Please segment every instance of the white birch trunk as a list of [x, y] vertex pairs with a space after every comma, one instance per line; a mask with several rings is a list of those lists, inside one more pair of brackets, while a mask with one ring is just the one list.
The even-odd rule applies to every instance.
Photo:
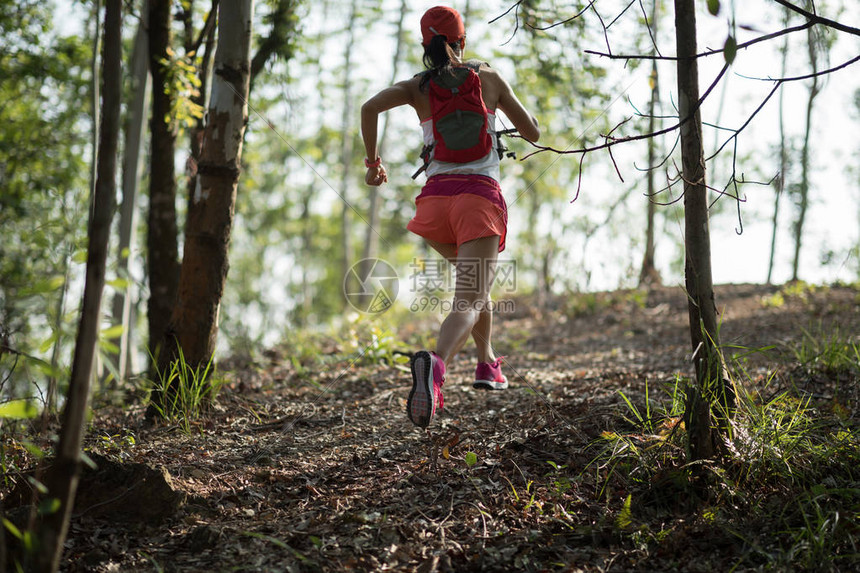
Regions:
[[[186, 362], [192, 367], [209, 362], [215, 350], [218, 330], [218, 315], [229, 266], [228, 253], [240, 173], [242, 145], [248, 117], [248, 99], [250, 80], [250, 49], [252, 29], [253, 0], [220, 3], [218, 25], [218, 36], [212, 88], [199, 162], [197, 183], [190, 202], [178, 296], [164, 344], [165, 351], [160, 361], [165, 368], [177, 355], [177, 344], [182, 348]], [[153, 396], [161, 400], [167, 396]]]
[[132, 88], [132, 100], [130, 104], [126, 126], [122, 168], [122, 200], [119, 223], [119, 237], [117, 257], [117, 277], [127, 279], [127, 284], [114, 295], [112, 303], [113, 326], [123, 325], [123, 332], [114, 342], [119, 349], [117, 360], [117, 374], [122, 380], [130, 374], [130, 363], [129, 356], [131, 349], [132, 327], [132, 282], [129, 278], [129, 258], [134, 249], [136, 231], [137, 193], [143, 170], [142, 154], [151, 86], [148, 64], [148, 38], [146, 30], [146, 20], [148, 12], [147, 2], [144, 0], [140, 13], [141, 19], [135, 39], [131, 62]]

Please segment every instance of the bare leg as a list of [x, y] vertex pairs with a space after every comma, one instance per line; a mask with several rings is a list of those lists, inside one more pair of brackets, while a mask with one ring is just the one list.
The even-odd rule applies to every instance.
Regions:
[[452, 264], [456, 263], [457, 251], [455, 244], [445, 243], [439, 243], [425, 238], [426, 243]]
[[[456, 355], [480, 321], [483, 311], [490, 312], [487, 305], [493, 275], [490, 270], [498, 255], [499, 235], [477, 239], [461, 244], [456, 261], [458, 268], [456, 288], [451, 312], [442, 323], [437, 341], [436, 353], [447, 363]], [[483, 344], [489, 344], [486, 319], [482, 326], [485, 330], [478, 334]]]
[[478, 320], [472, 330], [471, 334], [476, 346], [477, 356], [479, 362], [492, 362], [496, 359], [491, 344], [493, 316], [492, 309], [487, 306], [481, 310]]
[[[491, 362], [495, 360], [495, 355], [493, 351], [491, 341], [493, 320], [492, 315], [492, 310], [488, 305], [484, 305], [481, 309], [477, 320], [471, 330], [471, 334], [476, 346], [477, 357], [479, 362]], [[457, 252], [456, 245], [452, 244], [439, 243], [428, 240], [429, 245], [452, 264], [456, 266], [457, 258]], [[494, 261], [498, 252], [498, 240], [492, 258]], [[486, 299], [489, 303], [489, 286], [488, 284]], [[445, 359], [442, 353], [437, 351], [437, 353]]]

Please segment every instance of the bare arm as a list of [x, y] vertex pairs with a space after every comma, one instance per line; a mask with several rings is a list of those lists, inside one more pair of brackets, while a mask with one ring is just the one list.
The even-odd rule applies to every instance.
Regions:
[[498, 98], [497, 107], [502, 110], [511, 121], [517, 129], [522, 137], [532, 142], [537, 142], [541, 133], [537, 119], [526, 110], [513, 91], [510, 85], [500, 76], [496, 73], [494, 75], [496, 87], [498, 90]]
[[[407, 80], [385, 89], [373, 96], [361, 106], [361, 131], [366, 153], [366, 158], [372, 163], [379, 157], [377, 148], [378, 118], [379, 114], [392, 108], [413, 103], [413, 95]], [[368, 185], [378, 186], [387, 181], [387, 172], [381, 163], [376, 167], [368, 167], [365, 180]]]

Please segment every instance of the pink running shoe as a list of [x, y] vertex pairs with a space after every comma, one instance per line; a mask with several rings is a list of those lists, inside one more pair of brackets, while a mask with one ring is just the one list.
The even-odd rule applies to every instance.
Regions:
[[493, 363], [479, 362], [477, 365], [473, 387], [492, 390], [502, 390], [508, 388], [508, 380], [501, 372], [500, 364], [503, 357], [499, 355]]
[[413, 381], [413, 386], [408, 398], [407, 413], [410, 420], [416, 425], [425, 428], [430, 424], [437, 410], [443, 407], [442, 387], [446, 370], [445, 365], [441, 358], [434, 353], [419, 350], [413, 357], [411, 363], [411, 369]]

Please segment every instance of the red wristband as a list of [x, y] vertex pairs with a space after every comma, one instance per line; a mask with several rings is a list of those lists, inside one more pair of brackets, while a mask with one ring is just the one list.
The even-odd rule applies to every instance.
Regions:
[[381, 165], [382, 161], [381, 157], [377, 157], [375, 161], [374, 162], [370, 162], [367, 158], [364, 159], [364, 163], [367, 168], [377, 168]]

